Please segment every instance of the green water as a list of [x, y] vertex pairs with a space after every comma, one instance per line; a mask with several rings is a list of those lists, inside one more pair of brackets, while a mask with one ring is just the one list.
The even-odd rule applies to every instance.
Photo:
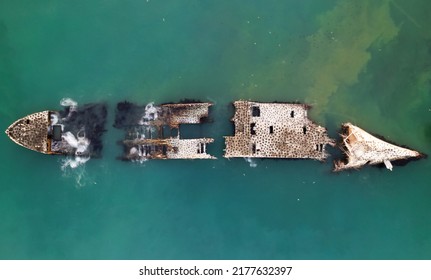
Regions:
[[[83, 168], [61, 170], [61, 157], [41, 155], [17, 146], [4, 135], [0, 139], [1, 166], [0, 187], [0, 259], [431, 259], [431, 164], [429, 159], [414, 162], [393, 171], [369, 167], [357, 171], [331, 174], [331, 158], [326, 164], [310, 161], [263, 160], [253, 169], [243, 159], [227, 160], [222, 158], [223, 136], [233, 132], [229, 120], [233, 113], [229, 103], [240, 98], [261, 101], [306, 101], [314, 106], [310, 116], [327, 127], [332, 137], [337, 137], [339, 124], [349, 121], [398, 143], [406, 145], [431, 155], [431, 31], [430, 2], [426, 0], [384, 0], [196, 1], [116, 0], [74, 1], [20, 1], [0, 0], [0, 127], [4, 129], [15, 120], [27, 114], [48, 109], [60, 109], [59, 100], [69, 96], [80, 103], [106, 101], [110, 109], [103, 158], [90, 160]], [[197, 129], [215, 141], [207, 150], [221, 159], [213, 161], [154, 161], [138, 164], [117, 161], [122, 149], [115, 143], [122, 138], [122, 132], [112, 127], [115, 103], [127, 99], [138, 103], [178, 101], [185, 97], [211, 101], [216, 103], [211, 112], [214, 122]]]

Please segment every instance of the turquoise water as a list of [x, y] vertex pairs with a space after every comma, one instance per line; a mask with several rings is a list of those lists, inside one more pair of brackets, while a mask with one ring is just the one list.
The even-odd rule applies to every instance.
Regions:
[[[113, 1], [17, 1], [1, 0], [0, 8], [0, 126], [4, 129], [15, 120], [27, 114], [48, 109], [60, 109], [59, 100], [69, 96], [80, 103], [106, 101], [110, 109], [103, 158], [90, 160], [83, 168], [61, 170], [61, 157], [41, 155], [17, 146], [4, 135], [0, 139], [1, 164], [0, 194], [0, 259], [431, 259], [431, 164], [429, 159], [410, 163], [393, 171], [369, 167], [357, 171], [331, 174], [331, 159], [325, 164], [309, 161], [261, 160], [254, 169], [242, 159], [226, 160], [222, 158], [223, 136], [233, 133], [229, 120], [233, 113], [229, 102], [240, 98], [261, 101], [300, 101], [312, 104], [311, 117], [327, 127], [332, 137], [336, 137], [340, 123], [349, 121], [398, 143], [407, 145], [424, 153], [431, 154], [431, 59], [430, 2], [425, 0], [229, 1]], [[122, 153], [116, 142], [124, 135], [112, 126], [116, 102], [127, 99], [138, 103], [178, 101], [185, 97], [211, 101], [216, 103], [211, 112], [214, 122], [199, 129], [203, 135], [216, 138], [207, 150], [221, 159], [214, 161], [153, 161], [142, 164], [127, 163], [114, 159]]]

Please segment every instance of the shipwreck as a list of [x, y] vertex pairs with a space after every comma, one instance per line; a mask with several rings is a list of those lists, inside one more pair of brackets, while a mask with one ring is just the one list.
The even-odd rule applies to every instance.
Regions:
[[126, 160], [139, 161], [150, 159], [215, 159], [215, 157], [207, 153], [207, 144], [211, 143], [215, 140], [211, 138], [183, 139], [180, 136], [180, 126], [183, 124], [199, 124], [203, 122], [208, 118], [210, 103], [194, 102], [186, 101], [182, 103], [169, 103], [156, 106], [152, 103], [143, 106], [139, 106], [126, 101], [117, 104], [116, 117], [114, 127], [126, 130], [126, 137], [121, 143], [124, 148], [124, 153], [122, 158]]
[[63, 99], [61, 102], [65, 109], [58, 111], [52, 111], [48, 110], [31, 114], [19, 119], [13, 123], [7, 128], [6, 133], [12, 141], [21, 146], [40, 153], [49, 154], [72, 155], [86, 157], [100, 157], [103, 147], [102, 140], [102, 136], [105, 131], [105, 125], [107, 113], [107, 107], [103, 104], [88, 104], [81, 106], [77, 106], [77, 103], [69, 99]]
[[307, 116], [307, 111], [311, 107], [305, 104], [287, 103], [263, 103], [239, 100], [233, 103], [235, 110], [234, 116], [232, 120], [234, 124], [234, 136], [225, 136], [225, 141], [226, 145], [224, 157], [229, 158], [237, 157], [252, 158], [276, 158], [299, 159], [312, 159], [323, 161], [329, 156], [326, 150], [326, 145], [335, 146], [335, 141], [328, 136], [325, 128], [314, 123]]
[[339, 160], [335, 161], [334, 171], [340, 171], [353, 168], [358, 169], [367, 164], [372, 165], [384, 164], [386, 168], [392, 171], [393, 167], [392, 162], [404, 162], [409, 160], [422, 158], [424, 155], [416, 151], [389, 143], [376, 137], [356, 126], [350, 123], [344, 123], [342, 126], [342, 142], [340, 146], [346, 157], [344, 160]]
[[[329, 156], [326, 146], [335, 146], [336, 142], [329, 137], [326, 129], [310, 120], [307, 115], [310, 105], [297, 103], [266, 103], [240, 100], [233, 102], [235, 111], [232, 119], [234, 130], [234, 136], [225, 136], [224, 158], [269, 158], [326, 160]], [[213, 143], [214, 139], [195, 135], [183, 138], [181, 134], [181, 125], [198, 125], [207, 122], [209, 118], [209, 109], [213, 103], [185, 100], [179, 103], [172, 103], [139, 105], [125, 101], [117, 104], [114, 127], [124, 130], [125, 136], [120, 142], [123, 148], [121, 159], [132, 161], [144, 161], [150, 159], [215, 159], [207, 150], [207, 145]], [[64, 109], [56, 111], [42, 111], [20, 118], [7, 128], [6, 133], [13, 142], [31, 150], [46, 154], [76, 156], [70, 163], [71, 168], [84, 163], [91, 157], [100, 157], [102, 153], [102, 137], [105, 131], [107, 108], [105, 104], [87, 104], [79, 107], [72, 99], [64, 99], [60, 102]], [[344, 155], [343, 159], [334, 161], [334, 172], [350, 169], [358, 169], [366, 165], [381, 165], [392, 171], [394, 164], [403, 164], [411, 160], [420, 159], [426, 155], [408, 148], [395, 145], [377, 137], [350, 123], [343, 123], [339, 147]]]

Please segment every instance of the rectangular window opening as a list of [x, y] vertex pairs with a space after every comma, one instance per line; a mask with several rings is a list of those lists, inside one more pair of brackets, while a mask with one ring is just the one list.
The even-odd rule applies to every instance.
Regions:
[[253, 106], [252, 109], [252, 116], [255, 117], [260, 117], [260, 108], [257, 106]]
[[256, 135], [255, 126], [256, 124], [255, 123], [251, 123], [250, 126], [250, 134], [252, 135]]

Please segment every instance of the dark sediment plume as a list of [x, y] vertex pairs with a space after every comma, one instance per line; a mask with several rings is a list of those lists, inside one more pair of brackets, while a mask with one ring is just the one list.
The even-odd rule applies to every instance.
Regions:
[[142, 118], [142, 117], [145, 113], [145, 105], [141, 105], [141, 106], [135, 104], [127, 101], [124, 101], [117, 104], [114, 126], [116, 128], [124, 128], [124, 127], [137, 125]]
[[102, 153], [103, 146], [102, 137], [106, 130], [105, 128], [107, 115], [107, 109], [106, 104], [101, 104], [96, 103], [92, 104], [86, 104], [78, 107], [76, 111], [70, 111], [70, 107], [66, 107], [64, 110], [60, 111], [60, 116], [65, 117], [66, 119], [63, 124], [64, 124], [64, 131], [69, 131], [76, 136], [84, 127], [85, 133], [85, 137], [90, 140], [89, 153], [90, 157], [101, 157]]

